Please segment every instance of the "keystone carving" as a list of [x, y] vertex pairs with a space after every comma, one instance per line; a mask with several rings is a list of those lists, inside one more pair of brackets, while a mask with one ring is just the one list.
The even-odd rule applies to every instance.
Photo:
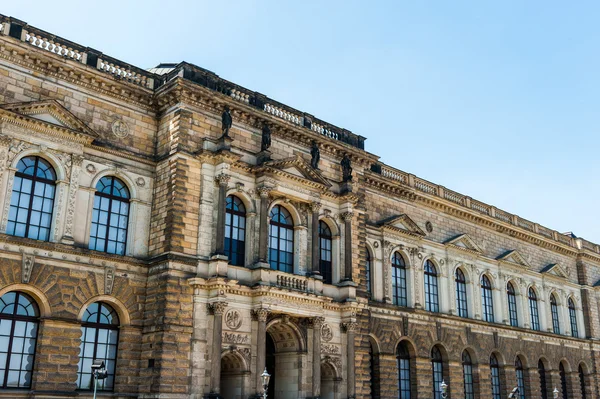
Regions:
[[25, 283], [29, 283], [31, 274], [35, 261], [35, 257], [34, 255], [30, 255], [23, 253], [22, 266], [22, 282]]

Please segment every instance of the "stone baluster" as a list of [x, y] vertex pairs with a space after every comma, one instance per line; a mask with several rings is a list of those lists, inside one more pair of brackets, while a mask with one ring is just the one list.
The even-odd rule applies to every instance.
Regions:
[[346, 332], [347, 340], [347, 363], [346, 361], [347, 369], [347, 394], [348, 398], [355, 398], [355, 353], [355, 334], [357, 327], [357, 323], [352, 321], [348, 322], [342, 323], [342, 329]]
[[320, 271], [319, 236], [319, 211], [321, 207], [321, 203], [315, 202], [311, 203], [312, 213], [312, 257], [311, 268], [310, 270], [312, 275], [320, 275]]
[[[268, 316], [270, 312], [268, 309], [261, 308], [254, 310], [253, 315], [258, 322], [257, 337], [257, 349], [255, 374], [256, 378], [256, 386], [257, 398], [262, 392], [262, 379], [261, 375], [263, 370], [265, 369], [266, 361], [266, 324]], [[274, 373], [274, 370], [269, 370], [270, 374]]]
[[229, 180], [231, 176], [222, 173], [214, 177], [219, 186], [218, 203], [217, 225], [216, 234], [216, 238], [215, 255], [224, 255], [225, 253], [224, 241], [225, 229], [225, 214], [227, 189]]
[[264, 186], [257, 189], [260, 196], [260, 216], [259, 239], [259, 263], [263, 263], [266, 264], [268, 259], [268, 234], [269, 236], [268, 227], [268, 205], [269, 205], [268, 201], [269, 193], [272, 188]]
[[222, 322], [223, 314], [228, 304], [225, 302], [215, 302], [208, 305], [213, 315], [213, 335], [211, 357], [211, 367], [210, 390], [211, 394], [219, 395], [220, 391], [221, 358], [222, 336]]
[[344, 246], [344, 265], [345, 263], [344, 272], [344, 281], [352, 281], [352, 226], [353, 212], [346, 212], [341, 215], [344, 222], [345, 229]]
[[309, 321], [312, 326], [313, 330], [313, 357], [312, 362], [313, 362], [312, 385], [312, 398], [316, 398], [320, 397], [321, 371], [321, 329], [325, 321], [324, 317], [314, 317]]

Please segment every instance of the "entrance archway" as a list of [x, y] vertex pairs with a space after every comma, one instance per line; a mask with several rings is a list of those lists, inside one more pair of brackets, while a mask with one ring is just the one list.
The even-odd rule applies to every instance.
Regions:
[[337, 399], [338, 386], [340, 379], [336, 367], [333, 363], [326, 359], [325, 362], [321, 363], [321, 392], [320, 399]]
[[239, 351], [233, 350], [223, 353], [221, 363], [221, 378], [220, 382], [221, 390], [221, 396], [225, 399], [245, 399], [249, 381], [248, 382], [249, 372], [247, 362]]

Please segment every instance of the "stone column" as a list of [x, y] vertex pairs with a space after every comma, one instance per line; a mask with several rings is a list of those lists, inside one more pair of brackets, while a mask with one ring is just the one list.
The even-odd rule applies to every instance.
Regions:
[[312, 211], [312, 259], [311, 264], [310, 271], [312, 275], [320, 275], [320, 271], [319, 236], [319, 211], [321, 207], [321, 203], [317, 202], [313, 202], [311, 205]]
[[357, 323], [352, 321], [341, 324], [344, 331], [345, 330], [347, 337], [347, 363], [346, 361], [347, 369], [347, 394], [348, 398], [355, 398], [356, 383], [355, 382], [355, 332], [357, 327]]
[[345, 230], [344, 245], [344, 262], [345, 266], [344, 281], [352, 281], [352, 224], [353, 212], [346, 212], [341, 215], [344, 221]]
[[213, 335], [211, 355], [211, 367], [210, 390], [212, 396], [218, 397], [220, 390], [221, 355], [222, 337], [222, 322], [223, 314], [228, 304], [225, 302], [215, 302], [208, 305], [213, 314]]
[[216, 236], [215, 255], [224, 255], [225, 253], [224, 249], [225, 223], [226, 202], [227, 188], [230, 177], [229, 175], [222, 173], [214, 177], [219, 186], [218, 203], [217, 223]]
[[[257, 337], [256, 371], [256, 386], [257, 398], [262, 392], [262, 380], [261, 376], [266, 364], [266, 322], [269, 314], [269, 310], [262, 308], [254, 310], [253, 314], [256, 318], [258, 322]], [[274, 374], [274, 370], [267, 370], [270, 374]]]
[[313, 331], [313, 356], [312, 360], [313, 364], [312, 383], [312, 398], [320, 398], [321, 371], [321, 367], [320, 363], [321, 357], [321, 328], [325, 320], [324, 317], [315, 317], [309, 321], [312, 325]]
[[268, 239], [269, 235], [268, 216], [268, 198], [271, 188], [263, 186], [258, 188], [257, 190], [260, 196], [260, 205], [259, 248], [259, 263], [267, 263], [268, 257]]

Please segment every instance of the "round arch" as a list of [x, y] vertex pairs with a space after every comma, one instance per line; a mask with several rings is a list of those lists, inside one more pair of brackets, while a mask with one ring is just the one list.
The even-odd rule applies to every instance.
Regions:
[[461, 271], [465, 277], [466, 283], [467, 284], [472, 284], [473, 282], [472, 276], [470, 272], [468, 270], [463, 263], [460, 263], [453, 267], [451, 276], [453, 282], [455, 278], [457, 270], [461, 270]]
[[462, 354], [466, 351], [469, 355], [471, 358], [472, 362], [474, 366], [479, 365], [480, 361], [478, 354], [477, 356], [477, 352], [472, 346], [468, 345], [464, 347], [463, 347], [461, 351], [460, 350], [460, 355], [462, 358]]
[[528, 297], [529, 295], [529, 291], [531, 288], [534, 292], [539, 303], [543, 298], [541, 297], [539, 288], [537, 287], [535, 283], [532, 283], [527, 286], [525, 293]]
[[125, 173], [120, 172], [118, 173], [113, 169], [107, 169], [97, 173], [92, 180], [90, 184], [89, 188], [95, 191], [98, 183], [103, 177], [111, 176], [119, 179], [124, 182], [128, 190], [129, 190], [131, 199], [139, 199], [138, 193], [136, 187], [136, 185], [130, 177]]
[[40, 313], [40, 318], [45, 318], [50, 317], [52, 313], [52, 309], [50, 304], [45, 294], [40, 290], [34, 286], [28, 284], [16, 283], [17, 284], [12, 284], [0, 289], [0, 297], [9, 292], [13, 292], [18, 291], [22, 292], [32, 297], [35, 301]]
[[321, 377], [322, 379], [337, 380], [341, 380], [341, 374], [333, 359], [329, 356], [325, 356], [325, 357], [321, 362], [321, 371], [322, 369]]
[[300, 214], [296, 208], [290, 203], [286, 203], [284, 199], [277, 199], [270, 204], [266, 214], [270, 215], [271, 210], [277, 205], [280, 205], [288, 211], [292, 217], [293, 222], [295, 227], [301, 225], [302, 220]]
[[54, 169], [56, 173], [57, 181], [66, 180], [66, 172], [65, 168], [59, 158], [55, 155], [47, 151], [40, 151], [39, 149], [31, 148], [23, 151], [16, 156], [13, 160], [11, 166], [12, 168], [16, 169], [19, 161], [23, 158], [29, 156], [37, 156], [44, 159], [49, 162]]
[[492, 291], [493, 290], [497, 289], [497, 283], [495, 279], [489, 270], [484, 270], [479, 274], [478, 279], [478, 285], [481, 285], [482, 280], [484, 276], [487, 277], [487, 278], [490, 283]]
[[[450, 358], [449, 352], [445, 345], [440, 341], [435, 341], [431, 347], [430, 346], [428, 357], [431, 357], [432, 350], [436, 347], [439, 349], [441, 356], [442, 354], [442, 359], [445, 364], [449, 364]], [[462, 351], [461, 354], [462, 356]]]
[[545, 355], [543, 355], [539, 357], [538, 362], [542, 362], [546, 371], [548, 371], [552, 370], [552, 366], [551, 363]]
[[281, 318], [277, 318], [267, 323], [266, 330], [272, 337], [278, 351], [284, 347], [282, 343], [287, 343], [285, 347], [286, 351], [293, 351], [300, 352], [306, 350], [307, 346], [300, 328], [294, 323], [290, 321], [286, 321], [282, 316]]
[[381, 353], [381, 346], [379, 341], [375, 335], [371, 333], [370, 332], [367, 336], [368, 341], [373, 351], [373, 354], [377, 355]]
[[422, 264], [423, 270], [425, 266], [425, 265], [428, 261], [432, 264], [436, 272], [437, 277], [442, 275], [440, 266], [433, 256], [429, 256], [424, 258]]
[[488, 362], [490, 358], [491, 360], [492, 355], [495, 356], [498, 361], [500, 367], [503, 367], [507, 365], [506, 360], [504, 356], [499, 350], [495, 349], [489, 353]]
[[327, 225], [330, 229], [332, 234], [332, 237], [339, 237], [340, 235], [340, 228], [336, 221], [331, 216], [327, 215], [324, 215], [319, 218], [320, 223], [322, 221], [327, 224]]
[[583, 372], [586, 376], [590, 374], [589, 369], [590, 371], [590, 368], [586, 362], [582, 360], [578, 364], [578, 369], [580, 366]]
[[550, 299], [553, 295], [555, 299], [558, 306], [562, 306], [564, 305], [562, 302], [561, 297], [559, 294], [557, 289], [556, 288], [552, 288], [549, 293], [548, 296], [548, 301], [550, 301]]
[[[528, 369], [529, 367], [529, 363], [527, 357], [520, 351], [516, 353], [514, 358], [516, 362], [517, 357], [518, 358], [519, 358], [524, 369]], [[536, 365], [537, 367], [537, 362]]]
[[407, 252], [405, 247], [401, 245], [395, 245], [390, 252], [389, 259], [386, 260], [391, 263], [393, 259], [393, 257], [396, 252], [400, 254], [404, 260], [405, 266], [408, 270], [411, 266], [409, 253]]
[[116, 312], [119, 318], [119, 324], [121, 327], [130, 325], [131, 321], [128, 310], [124, 304], [119, 300], [111, 296], [107, 295], [99, 295], [91, 298], [84, 303], [81, 307], [78, 315], [77, 320], [81, 322], [83, 318], [85, 311], [90, 304], [97, 302], [103, 302], [111, 305]]
[[[558, 363], [559, 365], [562, 364], [565, 369], [565, 370], [567, 373], [571, 373], [572, 371], [571, 365], [570, 364], [567, 358], [564, 357], [560, 359]], [[558, 367], [557, 368], [558, 370]]]
[[[418, 354], [416, 349], [417, 347], [412, 339], [406, 336], [405, 336], [398, 339], [393, 347], [394, 353], [397, 354], [398, 347], [402, 344], [405, 343], [409, 353], [411, 359], [417, 358]], [[426, 356], [430, 356], [430, 352], [429, 354]]]
[[227, 191], [226, 196], [232, 196], [236, 197], [240, 199], [244, 205], [247, 213], [256, 213], [256, 209], [255, 202], [246, 192], [237, 190], [236, 188], [232, 188]]
[[222, 351], [221, 355], [222, 363], [222, 368], [224, 372], [232, 371], [249, 372], [250, 368], [248, 362], [238, 349], [233, 349], [229, 348]]

